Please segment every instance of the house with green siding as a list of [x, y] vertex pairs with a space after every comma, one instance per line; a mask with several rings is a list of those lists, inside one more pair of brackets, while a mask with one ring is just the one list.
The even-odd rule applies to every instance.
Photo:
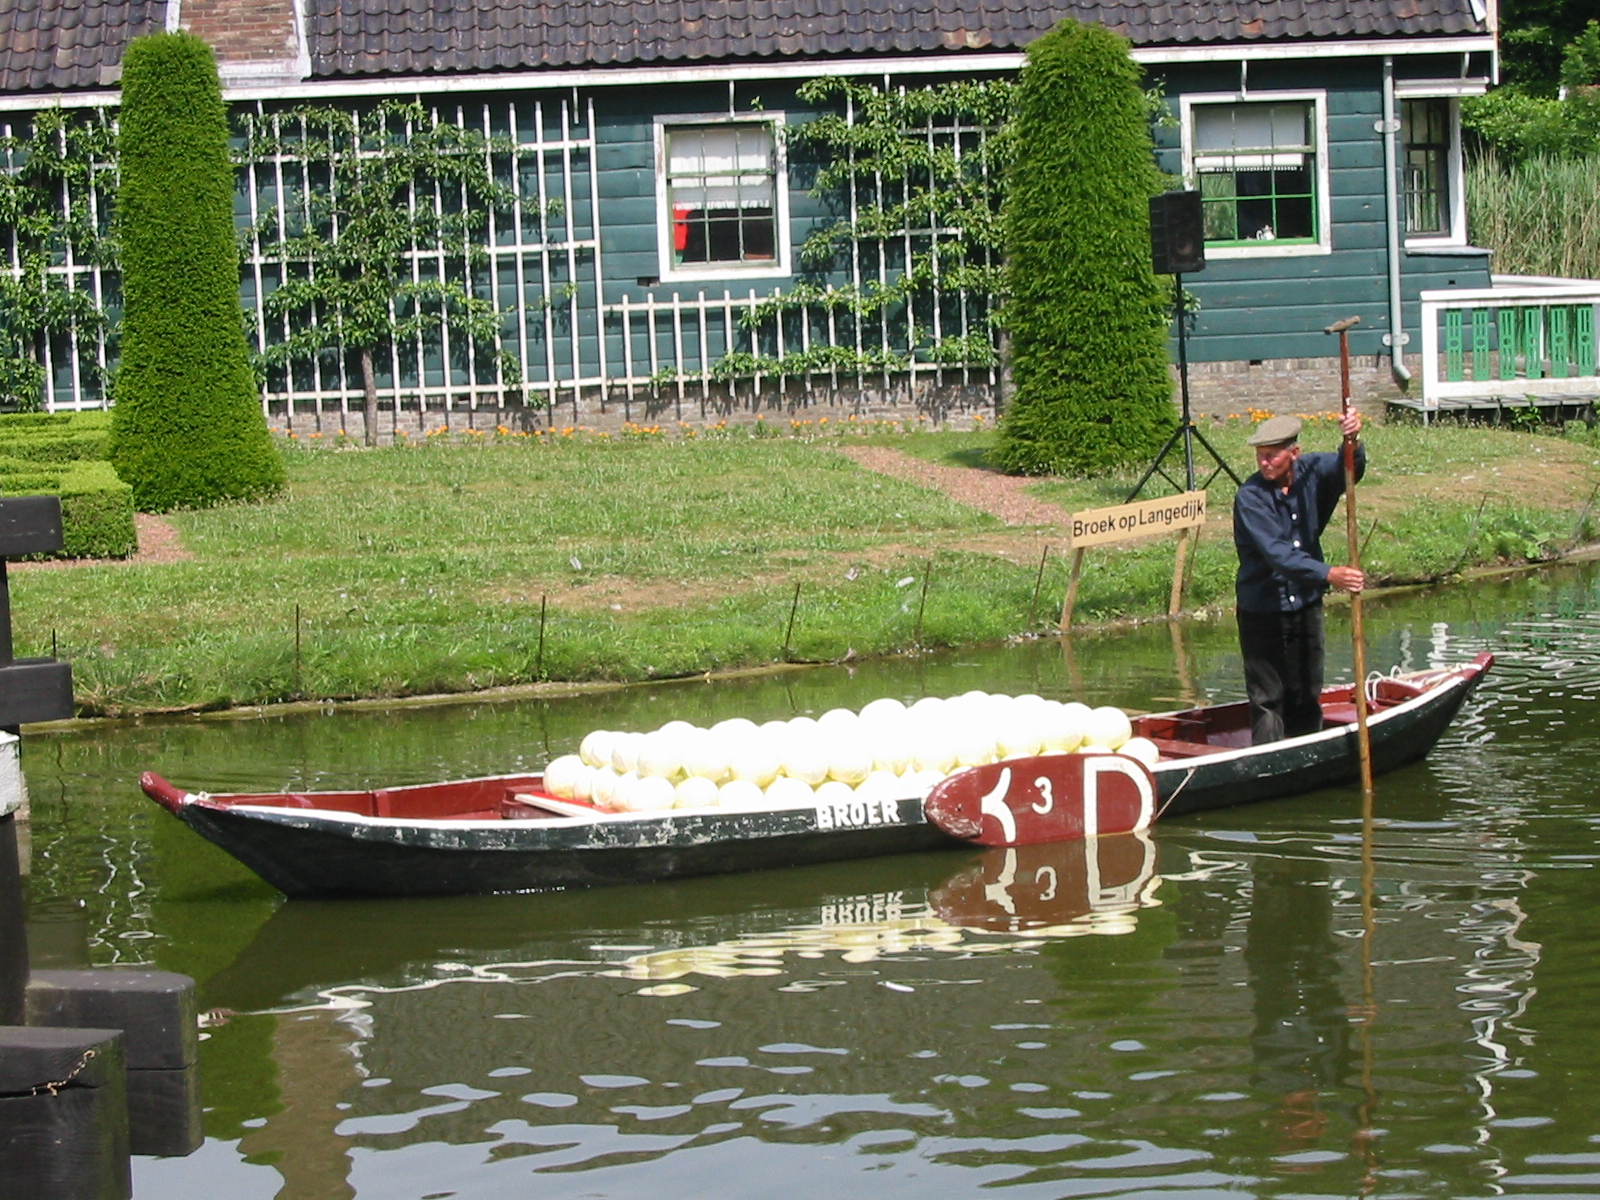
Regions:
[[[827, 111], [854, 123], [860, 95], [1016, 77], [1028, 44], [1064, 18], [1101, 23], [1126, 37], [1164, 111], [1152, 122], [1161, 169], [1203, 195], [1207, 268], [1182, 280], [1195, 298], [1188, 343], [1200, 409], [1331, 407], [1337, 400], [1330, 322], [1356, 314], [1357, 388], [1372, 399], [1415, 395], [1421, 294], [1490, 289], [1490, 255], [1472, 244], [1462, 189], [1461, 98], [1485, 91], [1496, 75], [1495, 0], [631, 0], [466, 0], [400, 5], [374, 0], [15, 0], [0, 10], [0, 135], [23, 141], [40, 111], [61, 108], [81, 120], [114, 121], [122, 50], [139, 33], [184, 28], [215, 47], [226, 95], [240, 120], [292, 133], [297, 105], [334, 103], [363, 116], [385, 98], [419, 99], [433, 121], [460, 123], [495, 139], [494, 172], [516, 199], [489, 216], [475, 264], [451, 246], [416, 245], [412, 270], [461, 280], [502, 315], [496, 346], [473, 346], [448, 324], [392, 349], [378, 368], [384, 435], [447, 423], [585, 425], [851, 413], [987, 414], [1004, 396], [994, 299], [975, 274], [948, 271], [963, 236], [932, 214], [894, 229], [867, 228], [860, 211], [904, 195], [905, 180], [860, 177], [832, 189], [816, 186], [826, 163], [795, 132]], [[261, 304], [297, 265], [262, 219], [304, 205], [318, 166], [281, 153], [241, 162], [237, 202], [244, 243], [240, 292], [259, 351], [285, 336]], [[334, 350], [266, 373], [263, 401], [275, 427], [361, 432], [361, 382], [349, 355]], [[116, 343], [103, 331], [55, 327], [32, 338], [52, 410], [103, 406]], [[115, 326], [116, 267], [66, 239], [49, 270], [65, 287], [86, 293]], [[978, 163], [993, 125], [951, 110], [904, 132]], [[106, 204], [115, 163], [94, 162], [88, 202]], [[801, 98], [806, 83], [833, 77], [857, 85], [823, 100]], [[0, 221], [0, 269], [17, 271], [16, 232]], [[822, 261], [813, 253], [819, 229], [847, 228]], [[914, 287], [903, 281], [919, 262], [932, 272]], [[413, 204], [450, 204], [419, 189]]]

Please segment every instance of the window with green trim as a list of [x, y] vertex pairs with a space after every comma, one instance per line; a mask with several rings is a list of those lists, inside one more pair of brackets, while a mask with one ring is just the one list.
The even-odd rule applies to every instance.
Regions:
[[1213, 246], [1316, 242], [1318, 236], [1316, 147], [1313, 128], [1314, 105], [1311, 101], [1198, 104], [1192, 108], [1192, 167], [1202, 199], [1206, 243]]
[[1451, 101], [1444, 98], [1405, 99], [1402, 103], [1403, 180], [1406, 233], [1410, 235], [1444, 235], [1451, 232], [1451, 199], [1449, 188], [1451, 142]]

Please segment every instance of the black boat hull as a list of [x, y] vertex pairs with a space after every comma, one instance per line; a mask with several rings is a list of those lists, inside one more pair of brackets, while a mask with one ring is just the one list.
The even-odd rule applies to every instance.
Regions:
[[[1163, 763], [1155, 770], [1162, 816], [1166, 818], [1302, 794], [1359, 779], [1359, 743], [1353, 725], [1193, 764], [1192, 779], [1189, 764]], [[1421, 697], [1413, 710], [1387, 712], [1371, 722], [1370, 733], [1374, 775], [1381, 775], [1426, 757], [1482, 680], [1481, 670]]]
[[654, 881], [890, 855], [966, 845], [924, 819], [920, 801], [904, 799], [896, 822], [851, 829], [819, 829], [812, 809], [740, 814], [694, 814], [635, 823], [555, 827], [508, 821], [488, 831], [395, 823], [380, 825], [326, 820], [321, 814], [277, 813], [189, 804], [179, 812], [184, 822], [289, 896], [412, 896], [537, 891]]
[[[288, 896], [430, 896], [539, 891], [644, 882], [865, 858], [971, 845], [934, 825], [921, 799], [908, 798], [742, 812], [714, 809], [631, 815], [528, 820], [445, 819], [375, 816], [339, 809], [339, 800], [466, 789], [483, 796], [530, 786], [529, 777], [504, 777], [370, 793], [213, 797], [182, 792], [157, 776], [147, 775], [142, 785], [154, 799]], [[1310, 792], [1357, 778], [1359, 763], [1355, 725], [1344, 725], [1262, 747], [1193, 746], [1189, 757], [1164, 760], [1154, 769], [1157, 817], [1166, 818]], [[1493, 659], [1483, 654], [1473, 664], [1429, 675], [1421, 693], [1374, 714], [1370, 726], [1375, 773], [1386, 772], [1425, 757], [1477, 687]], [[1235, 734], [1246, 715], [1234, 705], [1199, 711], [1222, 715]], [[1142, 720], [1181, 724], [1190, 714], [1167, 714]], [[1324, 704], [1338, 704], [1338, 690], [1326, 692]]]

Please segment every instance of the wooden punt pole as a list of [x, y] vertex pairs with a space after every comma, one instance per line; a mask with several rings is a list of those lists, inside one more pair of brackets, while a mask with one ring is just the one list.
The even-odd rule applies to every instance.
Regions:
[[[1358, 592], [1351, 594], [1351, 623], [1355, 677], [1354, 698], [1356, 711], [1361, 780], [1365, 805], [1370, 805], [1374, 791], [1366, 693], [1366, 662], [1362, 595]], [[1360, 570], [1361, 548], [1356, 505], [1355, 437], [1345, 436], [1342, 447], [1344, 467], [1348, 559], [1351, 567]], [[1339, 334], [1341, 389], [1341, 415], [1347, 415], [1351, 409], [1348, 330], [1360, 322], [1359, 315], [1336, 322], [1324, 331]]]

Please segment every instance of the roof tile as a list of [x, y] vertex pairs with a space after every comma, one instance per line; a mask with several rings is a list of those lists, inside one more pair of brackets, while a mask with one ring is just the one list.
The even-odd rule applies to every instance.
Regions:
[[[313, 77], [475, 73], [609, 64], [636, 65], [678, 61], [745, 61], [770, 56], [807, 58], [904, 53], [929, 54], [1021, 49], [1066, 16], [1119, 29], [1139, 45], [1445, 35], [1484, 31], [1465, 0], [722, 0], [304, 0]], [[128, 39], [163, 26], [166, 0], [0, 0], [0, 92], [60, 91], [101, 86], [101, 70], [119, 62]]]

